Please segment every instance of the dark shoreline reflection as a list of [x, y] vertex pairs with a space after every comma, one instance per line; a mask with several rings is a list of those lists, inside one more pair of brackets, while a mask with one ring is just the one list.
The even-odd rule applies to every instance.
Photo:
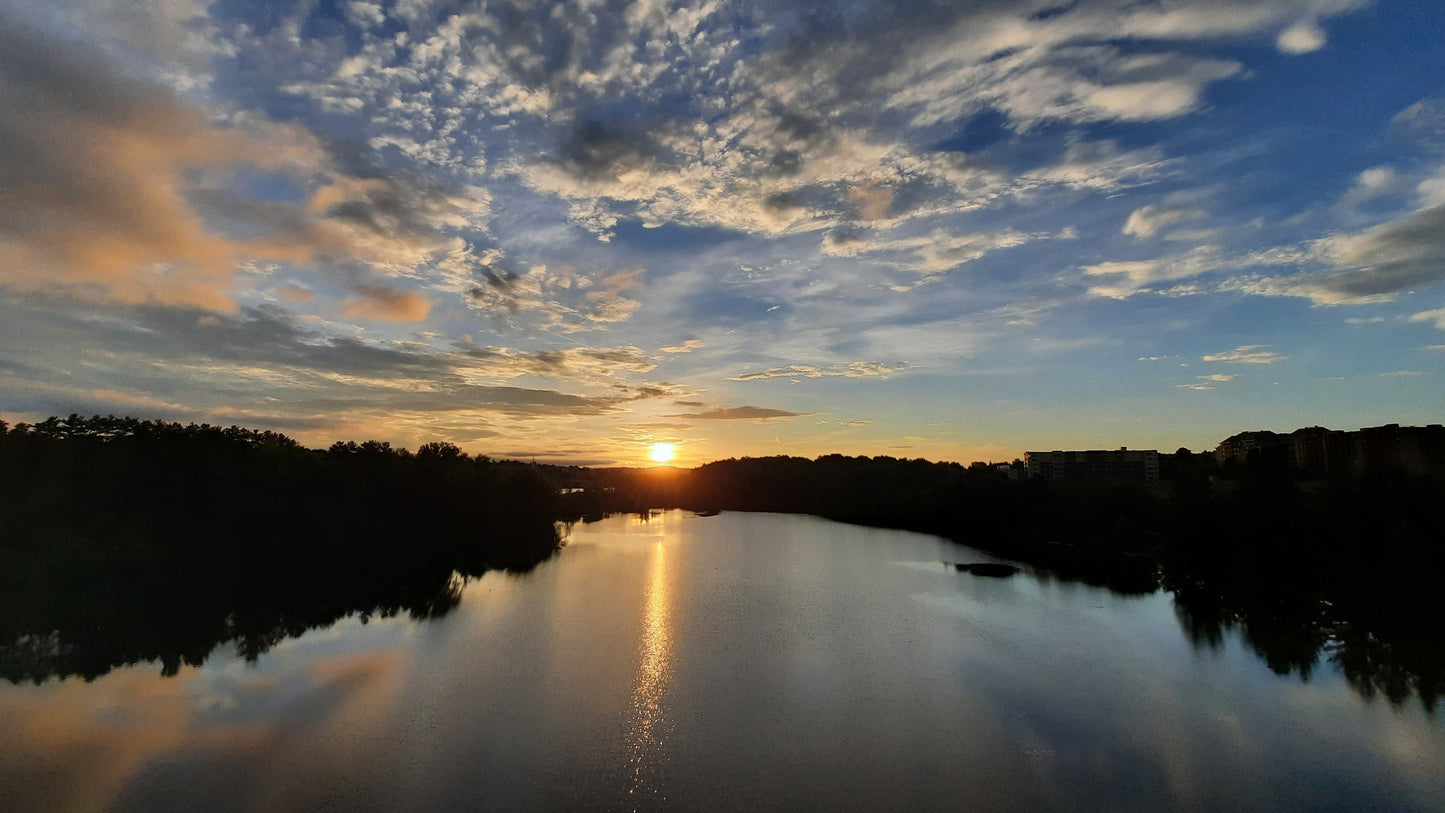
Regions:
[[1381, 695], [1394, 705], [1401, 705], [1416, 697], [1426, 712], [1433, 715], [1445, 684], [1445, 654], [1440, 645], [1439, 606], [1418, 596], [1384, 595], [1363, 591], [1351, 596], [1301, 590], [1283, 578], [1272, 579], [1241, 571], [1208, 573], [1166, 573], [1165, 586], [1173, 592], [1174, 609], [1184, 635], [1197, 650], [1218, 651], [1229, 633], [1237, 630], [1244, 645], [1278, 675], [1295, 675], [1308, 683], [1323, 663], [1335, 667], [1359, 695], [1368, 700]]
[[252, 662], [279, 643], [356, 615], [364, 622], [404, 614], [415, 620], [437, 619], [457, 608], [465, 584], [493, 569], [522, 574], [553, 555], [561, 545], [555, 525], [532, 523], [532, 527], [513, 527], [483, 544], [438, 546], [423, 542], [390, 544], [385, 550], [356, 538], [345, 544], [320, 544], [291, 539], [287, 545], [259, 544], [245, 557], [232, 557], [230, 547], [194, 541], [186, 558], [157, 557], [144, 562], [98, 563], [88, 546], [55, 545], [60, 555], [42, 563], [30, 562], [24, 592], [7, 594], [0, 617], [0, 677], [17, 684], [79, 677], [90, 682], [116, 668], [159, 661], [162, 675], [175, 676], [183, 665], [198, 667], [219, 647], [233, 641], [237, 654]]
[[251, 661], [279, 642], [353, 614], [437, 618], [457, 606], [464, 581], [495, 569], [527, 571], [559, 548], [555, 489], [529, 465], [471, 457], [448, 443], [426, 443], [414, 453], [377, 441], [338, 443], [324, 451], [306, 449], [283, 435], [240, 428], [71, 415], [0, 432], [0, 677], [16, 683], [77, 676], [89, 681], [119, 666], [159, 660], [164, 675], [175, 675], [183, 665], [199, 666], [220, 643], [235, 640], [238, 652]]
[[[233, 641], [237, 654], [252, 662], [279, 643], [351, 616], [387, 618], [404, 614], [415, 620], [440, 618], [457, 607], [465, 584], [491, 570], [525, 573], [557, 552], [560, 542], [556, 526], [533, 523], [534, 528], [512, 527], [480, 544], [434, 545], [363, 539], [320, 542], [276, 537], [237, 558], [232, 547], [191, 540], [185, 557], [148, 557], [143, 561], [99, 561], [91, 547], [57, 541], [47, 562], [30, 562], [23, 579], [11, 571], [9, 581], [27, 586], [0, 599], [0, 675], [15, 684], [78, 677], [90, 681], [120, 667], [159, 661], [162, 675], [176, 675], [182, 666], [199, 666], [219, 647]], [[1380, 597], [1365, 593], [1343, 600], [1297, 589], [1288, 579], [1215, 567], [1204, 569], [1169, 562], [1152, 590], [1134, 578], [1120, 585], [1036, 566], [1028, 570], [1041, 580], [1086, 581], [1126, 596], [1169, 590], [1182, 634], [1196, 650], [1218, 651], [1232, 633], [1273, 672], [1309, 681], [1326, 665], [1338, 670], [1362, 698], [1383, 697], [1396, 706], [1415, 698], [1432, 715], [1445, 685], [1445, 654], [1438, 645], [1437, 609], [1400, 596]]]

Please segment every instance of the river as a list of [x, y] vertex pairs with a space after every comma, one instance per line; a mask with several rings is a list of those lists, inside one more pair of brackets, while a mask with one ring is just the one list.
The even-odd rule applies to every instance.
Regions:
[[494, 571], [465, 584], [457, 608], [434, 620], [352, 617], [277, 643], [252, 663], [222, 646], [200, 665], [164, 678], [155, 662], [115, 669], [95, 679], [0, 685], [0, 810], [238, 810], [857, 809], [878, 810], [1445, 809], [1445, 725], [1419, 704], [1363, 699], [1333, 668], [1317, 668], [1308, 679], [1273, 673], [1232, 631], [1206, 646], [1184, 634], [1170, 594], [1125, 596], [1028, 572], [1000, 580], [958, 572], [949, 563], [989, 561], [989, 557], [935, 537], [845, 525], [805, 516], [731, 513], [708, 517], [675, 511], [575, 525], [558, 556], [519, 576]]

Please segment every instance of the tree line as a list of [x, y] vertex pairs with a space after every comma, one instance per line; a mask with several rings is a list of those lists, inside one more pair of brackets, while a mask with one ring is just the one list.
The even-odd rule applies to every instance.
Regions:
[[0, 423], [0, 674], [14, 682], [76, 675], [91, 679], [117, 666], [159, 659], [166, 674], [199, 662], [221, 642], [232, 640], [251, 659], [278, 641], [353, 614], [433, 617], [456, 605], [462, 581], [493, 569], [526, 570], [558, 550], [556, 489], [530, 465], [470, 457], [449, 443], [427, 443], [414, 453], [383, 442], [338, 443], [323, 451], [308, 449], [282, 434], [230, 427], [77, 415], [10, 427]]

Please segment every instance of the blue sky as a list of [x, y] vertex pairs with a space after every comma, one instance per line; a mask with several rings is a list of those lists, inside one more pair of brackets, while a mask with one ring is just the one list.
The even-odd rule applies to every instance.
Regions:
[[1445, 399], [1445, 6], [1433, 1], [1265, 0], [897, 3], [567, 2], [21, 2], [0, 18], [0, 415], [12, 422], [77, 411], [275, 428], [317, 447], [338, 439], [450, 440], [475, 453], [584, 464], [642, 463], [652, 442], [674, 442], [683, 465], [739, 455], [848, 453], [938, 459], [1009, 459], [1030, 448], [1207, 448], [1239, 429], [1441, 422]]

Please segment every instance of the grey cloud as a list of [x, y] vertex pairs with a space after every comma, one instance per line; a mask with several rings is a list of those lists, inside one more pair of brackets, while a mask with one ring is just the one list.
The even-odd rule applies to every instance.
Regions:
[[204, 422], [219, 425], [233, 425], [282, 431], [299, 431], [324, 429], [334, 425], [331, 416], [299, 415], [162, 401], [157, 399], [136, 398], [115, 390], [44, 386], [19, 393], [5, 393], [5, 411], [38, 417], [69, 414], [130, 416], [180, 422]]
[[[606, 396], [602, 397], [577, 395], [548, 390], [498, 386], [461, 385], [449, 387], [437, 392], [418, 394], [404, 394], [389, 401], [388, 406], [395, 409], [440, 412], [467, 410], [479, 410], [505, 413], [521, 417], [604, 414], [616, 411], [627, 398]], [[355, 401], [353, 405], [362, 406], [365, 401]]]
[[460, 351], [469, 358], [482, 363], [479, 369], [509, 376], [529, 374], [542, 376], [579, 378], [601, 382], [613, 381], [617, 375], [625, 373], [644, 374], [656, 369], [657, 365], [642, 349], [634, 346], [612, 347], [592, 347], [582, 346], [557, 350], [546, 350], [527, 352], [492, 347], [482, 348], [462, 346]]
[[[0, 314], [32, 342], [14, 349], [34, 361], [0, 383], [0, 396], [9, 400], [30, 389], [64, 393], [73, 402], [77, 392], [104, 391], [109, 394], [85, 408], [104, 411], [102, 403], [125, 404], [124, 391], [153, 393], [135, 403], [136, 409], [194, 413], [228, 404], [230, 409], [278, 412], [257, 395], [256, 380], [266, 381], [265, 391], [280, 398], [293, 418], [323, 411], [365, 412], [377, 408], [431, 412], [480, 410], [534, 416], [608, 413], [631, 401], [675, 395], [676, 389], [664, 383], [620, 384], [618, 376], [646, 371], [653, 366], [638, 348], [580, 348], [574, 352], [526, 354], [497, 350], [492, 354], [439, 351], [425, 344], [371, 341], [304, 328], [291, 315], [274, 308], [247, 309], [237, 316], [216, 315], [202, 310], [147, 306], [125, 311], [106, 309], [76, 312], [71, 303], [29, 300], [5, 302]], [[505, 378], [525, 373], [578, 381], [607, 382], [612, 392], [599, 395], [576, 395], [557, 391], [477, 383], [477, 377]], [[48, 372], [43, 362], [53, 353], [80, 361], [71, 376]]]
[[662, 417], [716, 420], [742, 420], [764, 422], [803, 416], [810, 414], [752, 406], [744, 406], [729, 408], [718, 408], [697, 413], [684, 413], [666, 415]]
[[1393, 293], [1445, 280], [1445, 205], [1424, 209], [1406, 217], [1351, 235], [1321, 241], [1322, 246], [1335, 266], [1354, 266], [1357, 270], [1322, 278], [1318, 287], [1346, 298], [1362, 298]]
[[646, 167], [658, 161], [662, 151], [652, 140], [648, 133], [637, 127], [629, 128], [597, 120], [583, 119], [574, 129], [559, 151], [559, 156], [573, 174], [585, 179], [614, 179], [629, 171]]

